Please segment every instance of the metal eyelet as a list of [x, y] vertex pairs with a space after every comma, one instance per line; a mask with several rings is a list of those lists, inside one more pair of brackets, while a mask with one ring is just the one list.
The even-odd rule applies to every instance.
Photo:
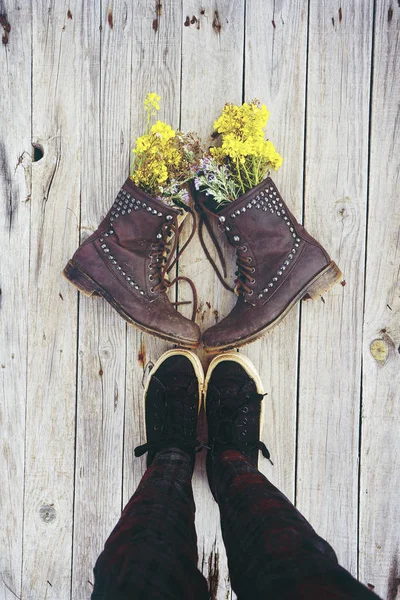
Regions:
[[151, 291], [149, 292], [153, 294], [154, 292], [154, 288], [152, 286], [149, 291]]
[[242, 412], [246, 414], [247, 412], [248, 414], [248, 410], [249, 410], [247, 406], [245, 406], [242, 408]]
[[248, 257], [247, 260], [248, 263], [251, 263], [252, 262], [252, 258], [250, 257]]
[[242, 249], [243, 252], [247, 252], [248, 249], [247, 246], [243, 246]]
[[153, 276], [151, 273], [148, 277], [149, 280], [152, 281], [153, 281]]
[[251, 273], [254, 273], [255, 271], [255, 267], [252, 267], [251, 269]]
[[253, 289], [252, 291], [251, 289], [248, 293], [249, 296], [252, 296], [254, 293]]
[[255, 283], [255, 279], [251, 279], [250, 282], [251, 285], [254, 285]]

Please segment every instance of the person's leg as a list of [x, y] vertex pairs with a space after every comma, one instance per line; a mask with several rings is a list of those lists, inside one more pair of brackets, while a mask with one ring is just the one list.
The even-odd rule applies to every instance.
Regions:
[[196, 356], [186, 351], [171, 351], [162, 356], [153, 369], [145, 397], [147, 443], [135, 450], [137, 457], [148, 451], [148, 467], [135, 493], [125, 508], [120, 520], [108, 539], [94, 569], [95, 579], [92, 600], [179, 600], [186, 598], [205, 600], [208, 596], [206, 580], [197, 568], [197, 541], [194, 522], [195, 510], [191, 482], [195, 456], [197, 415], [202, 384], [202, 370]]
[[197, 541], [194, 522], [195, 509], [191, 483], [193, 467], [192, 456], [178, 448], [160, 451], [145, 473], [139, 486], [124, 510], [120, 520], [108, 539], [94, 569], [95, 581], [92, 600], [115, 600], [145, 598], [169, 600], [186, 598], [203, 599], [208, 597], [206, 581], [197, 568]]
[[264, 477], [244, 454], [237, 450], [233, 449], [219, 452], [213, 457], [211, 471], [212, 487], [220, 509], [222, 533], [227, 552], [232, 585], [239, 599], [276, 598], [283, 600], [287, 598], [324, 600], [337, 599], [347, 600], [375, 598], [378, 597], [354, 579], [346, 570], [339, 566], [335, 553], [330, 545], [315, 533], [312, 527], [283, 494]]
[[206, 405], [210, 447], [207, 457], [207, 472], [212, 493], [219, 504], [223, 537], [227, 552], [232, 587], [240, 600], [275, 599], [283, 600], [290, 599], [324, 600], [337, 599], [348, 600], [376, 598], [378, 597], [354, 579], [349, 573], [339, 566], [335, 553], [328, 543], [316, 534], [312, 527], [281, 492], [276, 488], [258, 471], [257, 464], [259, 449], [269, 459], [269, 452], [259, 439], [261, 407], [263, 392], [260, 378], [251, 362], [239, 353], [222, 355], [211, 362], [206, 379]]

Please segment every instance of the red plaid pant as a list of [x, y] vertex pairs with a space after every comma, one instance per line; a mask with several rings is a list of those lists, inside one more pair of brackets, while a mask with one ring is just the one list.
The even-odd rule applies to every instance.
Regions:
[[[276, 488], [237, 450], [226, 450], [214, 458], [212, 469], [212, 486], [220, 508], [222, 533], [227, 553], [232, 586], [239, 600], [275, 599], [340, 600], [377, 599], [376, 595], [354, 579], [346, 570], [339, 566], [335, 553], [329, 544], [316, 534], [312, 527], [281, 492]], [[195, 510], [191, 482], [193, 468], [190, 456], [177, 448], [160, 452], [145, 473], [137, 490], [125, 508], [118, 523], [108, 539], [94, 569], [95, 581], [92, 600], [204, 600], [209, 598], [206, 580], [197, 568], [197, 540], [194, 522]]]

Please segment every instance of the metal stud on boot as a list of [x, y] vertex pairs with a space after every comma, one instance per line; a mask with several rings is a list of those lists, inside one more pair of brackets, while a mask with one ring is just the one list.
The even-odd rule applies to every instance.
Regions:
[[[196, 311], [196, 293], [193, 283], [186, 278], [180, 277], [169, 283], [166, 276], [178, 258], [175, 254], [179, 233], [178, 219], [181, 215], [180, 210], [163, 204], [138, 188], [131, 180], [127, 179], [120, 191], [112, 207], [97, 229], [78, 249], [63, 271], [64, 276], [82, 292], [89, 296], [98, 295], [106, 299], [126, 321], [144, 331], [185, 347], [197, 347], [200, 339], [200, 330], [193, 320], [189, 320], [176, 311], [166, 295], [166, 290], [178, 280], [183, 279], [191, 285], [194, 294], [193, 319]], [[179, 253], [179, 257], [195, 233], [195, 219], [192, 213], [194, 220], [192, 234]]]
[[318, 298], [342, 278], [341, 272], [325, 250], [291, 214], [272, 180], [267, 179], [216, 214], [207, 210], [200, 195], [198, 202], [203, 213], [219, 220], [219, 228], [224, 231], [229, 243], [236, 248], [238, 276], [235, 289], [239, 299], [232, 311], [217, 324], [203, 333], [204, 348], [209, 352], [219, 352], [247, 344], [257, 339], [278, 324], [301, 298]]

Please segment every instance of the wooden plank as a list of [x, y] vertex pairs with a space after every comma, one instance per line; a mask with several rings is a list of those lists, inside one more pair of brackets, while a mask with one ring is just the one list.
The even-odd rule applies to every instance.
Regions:
[[80, 103], [75, 100], [79, 98], [81, 63], [81, 2], [71, 0], [67, 9], [64, 4], [33, 2], [32, 9], [33, 21], [32, 125], [34, 140], [43, 147], [44, 153], [42, 160], [33, 164], [32, 175], [31, 228], [28, 322], [28, 382], [27, 386], [24, 550], [22, 596], [26, 598], [66, 599], [70, 598], [76, 391], [77, 291], [60, 276], [65, 263], [78, 244], [80, 177]]
[[[103, 299], [87, 298], [81, 294], [79, 305], [78, 380], [76, 447], [72, 598], [78, 600], [89, 597], [93, 583], [93, 567], [106, 539], [120, 517], [122, 498], [123, 438], [125, 395], [126, 323]], [[81, 241], [92, 233], [108, 210], [128, 173], [130, 148], [130, 93], [126, 94], [131, 82], [130, 63], [132, 15], [123, 2], [116, 1], [111, 8], [106, 4], [101, 11], [98, 3], [87, 6], [83, 14], [82, 29], [83, 62], [82, 69], [82, 98], [81, 223]]]
[[[131, 108], [130, 141], [132, 149], [136, 138], [144, 132], [145, 120], [143, 101], [148, 92], [157, 92], [162, 98], [158, 117], [178, 129], [180, 104], [179, 93], [180, 88], [181, 16], [181, 8], [179, 0], [173, 0], [160, 6], [156, 3], [150, 5], [146, 0], [136, 0], [132, 17], [133, 28], [140, 33], [132, 40], [131, 62], [134, 81], [131, 92]], [[126, 388], [124, 467], [123, 492], [123, 503], [126, 504], [138, 485], [146, 467], [146, 456], [139, 459], [134, 457], [134, 448], [146, 441], [143, 392], [146, 379], [152, 367], [164, 351], [172, 347], [170, 344], [128, 326], [127, 335]]]
[[[214, 122], [226, 102], [242, 103], [243, 54], [244, 50], [244, 4], [243, 0], [233, 3], [226, 0], [218, 2], [208, 0], [200, 5], [192, 0], [184, 0], [183, 5], [182, 92], [181, 125], [183, 130], [196, 130], [205, 143], [209, 144]], [[212, 598], [225, 599], [231, 594], [225, 552], [220, 531], [218, 508], [209, 491], [205, 468], [205, 452], [198, 456], [193, 483], [197, 510], [196, 517], [200, 563], [209, 582]], [[235, 301], [235, 296], [223, 289], [206, 258], [197, 238], [180, 260], [179, 272], [193, 278], [197, 287], [199, 298], [198, 323], [203, 331], [229, 312]], [[230, 254], [227, 259], [231, 265], [230, 274], [234, 269]], [[203, 355], [204, 365], [210, 360]]]
[[2, 90], [0, 98], [0, 230], [3, 243], [0, 272], [0, 407], [1, 439], [0, 467], [3, 477], [0, 504], [0, 518], [2, 525], [0, 537], [0, 595], [3, 600], [10, 600], [21, 595], [22, 537], [24, 479], [24, 442], [26, 387], [27, 338], [28, 324], [27, 313], [29, 258], [30, 190], [31, 132], [31, 67], [30, 46], [32, 33], [30, 24], [31, 18], [31, 6], [20, 7], [18, 2], [12, 0], [5, 6], [0, 1], [0, 16], [2, 43], [0, 54], [0, 72], [2, 76]]
[[399, 242], [400, 214], [398, 206], [400, 135], [399, 110], [400, 84], [398, 75], [400, 67], [399, 47], [400, 41], [400, 6], [386, 0], [376, 3], [373, 68], [373, 88], [371, 114], [369, 201], [366, 270], [366, 286], [364, 328], [363, 393], [360, 497], [360, 578], [366, 583], [370, 583], [381, 597], [395, 600], [400, 592], [400, 566], [399, 562], [400, 530], [398, 525], [400, 518], [398, 495], [400, 487], [400, 458], [397, 450], [400, 437], [400, 411], [398, 397], [400, 382], [400, 282], [399, 278], [400, 246]]
[[[266, 6], [262, 0], [249, 0], [246, 5], [245, 100], [256, 98], [267, 105], [271, 115], [267, 127], [267, 137], [273, 141], [284, 159], [282, 169], [272, 176], [289, 206], [299, 219], [302, 213], [306, 68], [308, 4], [305, 0], [282, 0]], [[299, 308], [297, 306], [277, 328], [260, 340], [241, 349], [255, 364], [263, 380], [265, 389], [268, 395], [264, 400], [264, 426], [262, 437], [271, 452], [274, 467], [267, 461], [259, 459], [260, 470], [294, 502], [295, 490], [296, 424]]]
[[[244, 36], [244, 0], [232, 4], [226, 1], [219, 3], [210, 0], [199, 7], [198, 3], [186, 0], [183, 5], [182, 88], [182, 101], [181, 124], [183, 130], [197, 131], [206, 149], [210, 145], [214, 122], [219, 116], [226, 102], [241, 103], [242, 95]], [[206, 257], [197, 238], [192, 243], [188, 252], [184, 253], [179, 263], [179, 273], [190, 277], [196, 274], [195, 282], [198, 293], [198, 314], [197, 321], [202, 331], [213, 325], [230, 312], [236, 301], [236, 296], [223, 288]], [[228, 269], [228, 280], [233, 281], [235, 267], [233, 250], [226, 244], [224, 245]], [[204, 230], [204, 237], [213, 260], [219, 265], [219, 259], [208, 234]], [[179, 300], [188, 300], [187, 288], [182, 286], [179, 292]], [[213, 222], [213, 230], [223, 245], [224, 239]], [[200, 352], [205, 364], [210, 361], [202, 350]], [[181, 310], [187, 317], [191, 314], [189, 308]]]
[[302, 303], [299, 398], [297, 503], [299, 508], [319, 533], [333, 545], [342, 564], [356, 575], [357, 568], [358, 462], [358, 442], [363, 300], [364, 290], [364, 255], [367, 185], [368, 135], [372, 24], [372, 1], [360, 2], [352, 0], [344, 4], [337, 0], [324, 5], [314, 0], [310, 4], [307, 102], [305, 213], [305, 226], [326, 248], [343, 271], [346, 286], [337, 285], [323, 300]]

